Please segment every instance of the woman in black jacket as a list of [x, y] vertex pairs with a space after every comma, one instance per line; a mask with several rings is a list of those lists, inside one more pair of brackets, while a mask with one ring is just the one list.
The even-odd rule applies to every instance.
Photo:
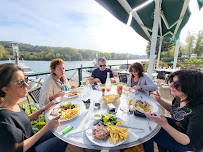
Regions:
[[171, 104], [161, 99], [158, 92], [153, 95], [153, 99], [162, 105], [165, 109], [171, 113], [172, 118], [166, 118], [162, 115], [158, 116], [148, 114], [150, 113], [145, 113], [146, 116], [158, 124], [162, 127], [159, 133], [154, 137], [150, 140], [143, 144], [146, 152], [153, 152], [153, 141], [155, 141], [159, 147], [163, 149], [175, 152], [189, 151], [194, 150], [203, 150], [203, 144], [202, 146], [203, 140], [203, 73], [197, 71], [181, 70], [173, 73], [169, 76], [169, 80], [170, 84], [169, 86], [171, 90], [171, 94], [175, 97]]

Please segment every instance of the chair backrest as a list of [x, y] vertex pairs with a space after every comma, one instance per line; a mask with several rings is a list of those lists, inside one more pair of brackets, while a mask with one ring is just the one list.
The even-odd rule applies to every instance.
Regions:
[[39, 103], [40, 91], [41, 87], [39, 87], [35, 89], [28, 92], [29, 95], [31, 96], [35, 103]]
[[119, 79], [120, 82], [127, 83], [128, 78], [128, 74], [126, 73], [118, 73]]

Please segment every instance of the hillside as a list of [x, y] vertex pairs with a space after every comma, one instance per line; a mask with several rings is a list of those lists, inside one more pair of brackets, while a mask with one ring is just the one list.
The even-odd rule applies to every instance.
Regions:
[[[147, 59], [147, 56], [143, 55], [141, 56], [139, 55], [129, 54], [129, 58], [127, 53], [120, 53], [122, 54], [110, 52], [112, 53], [109, 53], [101, 52], [93, 50], [87, 49], [79, 49], [68, 47], [60, 47], [40, 46], [37, 45], [35, 46], [29, 44], [19, 43], [18, 44], [18, 45], [20, 53], [20, 58], [22, 58], [26, 60], [51, 60], [55, 58], [60, 58], [66, 61], [72, 61], [89, 60], [93, 60], [96, 56], [97, 53], [99, 57], [104, 57], [108, 60], [123, 60], [128, 58], [129, 59]], [[0, 41], [0, 60], [8, 60], [6, 59], [12, 58], [13, 53], [12, 46], [11, 42], [7, 41]]]

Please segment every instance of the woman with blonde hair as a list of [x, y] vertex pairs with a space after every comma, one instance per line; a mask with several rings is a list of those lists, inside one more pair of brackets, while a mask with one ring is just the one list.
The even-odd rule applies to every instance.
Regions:
[[40, 100], [39, 102], [41, 107], [45, 106], [46, 105], [51, 101], [59, 97], [61, 97], [65, 95], [65, 92], [63, 91], [67, 91], [72, 88], [76, 88], [74, 86], [70, 87], [70, 85], [65, 75], [65, 64], [63, 60], [61, 59], [53, 59], [50, 64], [50, 66], [51, 74], [47, 77], [45, 81], [42, 85], [40, 93]]

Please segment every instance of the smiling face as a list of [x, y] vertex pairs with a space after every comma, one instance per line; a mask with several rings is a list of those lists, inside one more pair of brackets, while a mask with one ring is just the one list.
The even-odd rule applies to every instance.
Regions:
[[59, 79], [65, 74], [65, 65], [63, 64], [58, 64], [54, 70], [53, 69], [53, 74], [54, 72]]
[[24, 75], [22, 71], [19, 70], [15, 72], [13, 76], [12, 80], [7, 88], [8, 88], [6, 94], [15, 98], [22, 98], [26, 96], [27, 94], [27, 90], [28, 84], [24, 81], [22, 80], [26, 80], [25, 79]]
[[99, 61], [98, 64], [100, 71], [104, 71], [106, 68], [106, 62], [105, 61], [103, 62]]
[[173, 79], [173, 81], [171, 82], [169, 86], [171, 90], [171, 94], [174, 96], [180, 97], [182, 100], [185, 99], [186, 99], [187, 95], [181, 91], [181, 87], [179, 82], [178, 79], [179, 81], [178, 76], [174, 76]]

